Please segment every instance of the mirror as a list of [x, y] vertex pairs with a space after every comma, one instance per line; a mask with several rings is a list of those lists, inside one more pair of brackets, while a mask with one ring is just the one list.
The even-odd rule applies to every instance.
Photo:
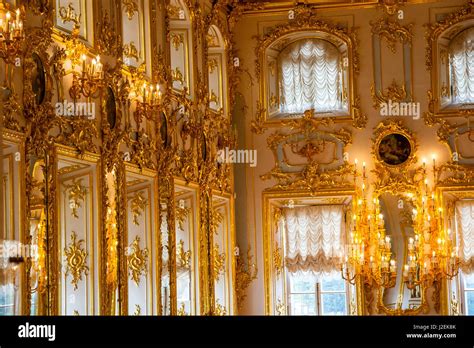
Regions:
[[402, 314], [420, 310], [423, 306], [424, 300], [423, 288], [419, 285], [412, 289], [408, 289], [403, 280], [403, 275], [404, 265], [408, 263], [408, 248], [409, 240], [414, 240], [417, 238], [412, 216], [415, 207], [414, 194], [408, 193], [403, 195], [395, 194], [388, 192], [382, 192], [378, 197], [381, 217], [383, 216], [382, 222], [386, 240], [391, 242], [391, 259], [395, 261], [397, 266], [395, 281], [392, 287], [381, 288], [379, 294], [379, 309], [388, 314]]

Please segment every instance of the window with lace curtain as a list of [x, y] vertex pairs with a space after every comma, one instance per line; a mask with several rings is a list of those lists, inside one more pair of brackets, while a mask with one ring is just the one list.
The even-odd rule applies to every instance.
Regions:
[[302, 113], [306, 110], [313, 109], [317, 112], [334, 112], [347, 110], [347, 101], [344, 97], [343, 76], [341, 69], [342, 60], [340, 52], [334, 44], [322, 39], [305, 39], [291, 43], [279, 54], [278, 59], [280, 70], [280, 113], [287, 114]]
[[461, 200], [456, 203], [456, 219], [457, 241], [457, 246], [459, 250], [459, 256], [461, 264], [460, 280], [462, 304], [464, 304], [463, 313], [467, 315], [474, 315], [474, 200]]
[[275, 120], [302, 117], [306, 110], [314, 110], [315, 115], [323, 117], [343, 117], [352, 116], [353, 110], [349, 107], [353, 93], [354, 84], [350, 77], [354, 75], [353, 52], [348, 49], [351, 38], [343, 38], [327, 32], [315, 30], [306, 32], [291, 33], [276, 40], [263, 50], [261, 65], [263, 69], [262, 93], [263, 105], [266, 111], [266, 118]]
[[343, 207], [338, 205], [330, 206], [312, 206], [289, 208], [285, 209], [285, 270], [287, 282], [287, 292], [288, 314], [293, 315], [346, 315], [348, 311], [348, 290], [344, 281], [341, 276], [338, 264], [338, 258], [344, 244], [344, 216]]
[[474, 104], [474, 27], [470, 27], [456, 35], [449, 45], [449, 66], [450, 86], [451, 104], [455, 105], [466, 104]]

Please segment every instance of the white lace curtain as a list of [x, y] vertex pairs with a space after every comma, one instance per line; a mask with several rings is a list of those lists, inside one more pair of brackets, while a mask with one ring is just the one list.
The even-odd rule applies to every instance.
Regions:
[[307, 39], [298, 41], [290, 45], [280, 53], [279, 57], [281, 70], [281, 92], [282, 100], [281, 111], [287, 113], [299, 113], [309, 109], [314, 109], [318, 112], [334, 110], [339, 110], [342, 108], [341, 87], [341, 77], [339, 69], [340, 61], [340, 54], [336, 47], [330, 43], [326, 41], [318, 39]]
[[474, 26], [458, 34], [453, 40], [450, 45], [450, 55], [451, 75], [453, 91], [453, 103], [457, 104], [464, 103], [474, 103]]
[[459, 201], [456, 205], [457, 228], [458, 234], [459, 255], [463, 272], [468, 273], [474, 273], [474, 201]]
[[321, 206], [299, 207], [291, 209], [285, 209], [286, 233], [286, 265], [289, 272], [298, 272], [331, 273], [339, 269], [338, 261], [344, 244], [344, 229], [343, 206], [331, 205], [333, 206]]

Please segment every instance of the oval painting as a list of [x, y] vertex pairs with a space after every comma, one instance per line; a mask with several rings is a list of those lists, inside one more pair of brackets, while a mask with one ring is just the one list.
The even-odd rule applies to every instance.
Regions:
[[409, 140], [405, 135], [398, 133], [391, 133], [382, 138], [379, 143], [377, 151], [379, 159], [383, 162], [388, 165], [395, 166], [400, 165], [406, 162], [410, 157], [412, 152], [412, 148], [411, 144]]
[[35, 100], [37, 105], [42, 104], [45, 98], [46, 90], [46, 76], [43, 64], [41, 58], [37, 54], [33, 54], [32, 57], [33, 62], [32, 81], [32, 90], [35, 96]]
[[106, 108], [107, 116], [107, 120], [109, 125], [111, 129], [114, 129], [116, 124], [116, 116], [117, 118], [116, 109], [116, 103], [115, 96], [113, 92], [112, 88], [108, 87], [107, 90]]

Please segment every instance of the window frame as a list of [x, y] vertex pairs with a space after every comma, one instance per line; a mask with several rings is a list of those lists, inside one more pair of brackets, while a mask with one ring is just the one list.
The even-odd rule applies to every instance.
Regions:
[[[464, 7], [452, 13], [440, 12], [434, 14], [434, 23], [429, 25], [425, 36], [426, 40], [425, 65], [430, 72], [431, 78], [431, 87], [428, 93], [429, 102], [427, 116], [429, 122], [439, 122], [435, 119], [459, 117], [460, 113], [474, 114], [474, 104], [470, 104], [470, 107], [466, 108], [456, 104], [451, 103], [446, 103], [447, 95], [443, 92], [443, 88], [451, 89], [449, 53], [449, 45], [456, 37], [460, 33], [469, 28], [474, 27], [474, 13], [468, 8]], [[442, 20], [436, 20], [439, 15], [445, 16]], [[448, 99], [453, 100], [450, 94]]]
[[[316, 316], [331, 316], [335, 314], [323, 314], [323, 295], [328, 294], [344, 294], [345, 304], [345, 311], [342, 315], [346, 316], [350, 314], [349, 311], [350, 306], [349, 299], [350, 297], [349, 288], [346, 283], [342, 277], [340, 278], [344, 285], [344, 291], [336, 290], [323, 290], [322, 283], [325, 279], [321, 278], [317, 280], [316, 279], [315, 284], [314, 291], [304, 292], [291, 292], [291, 273], [287, 271], [285, 266], [286, 291], [287, 311], [287, 315], [292, 316], [297, 314], [292, 314], [292, 300], [291, 302], [292, 295], [313, 295], [315, 300], [315, 310]], [[306, 315], [304, 314], [298, 314], [300, 315]]]
[[301, 119], [302, 115], [298, 114], [293, 117], [277, 118], [279, 117], [270, 117], [270, 101], [268, 64], [268, 50], [288, 40], [292, 42], [305, 38], [317, 38], [332, 42], [338, 49], [344, 44], [345, 48], [343, 59], [347, 58], [346, 76], [347, 82], [347, 114], [337, 115], [330, 113], [321, 114], [320, 118], [332, 117], [336, 122], [351, 122], [354, 127], [360, 129], [366, 126], [367, 120], [367, 116], [363, 114], [360, 108], [360, 98], [357, 91], [357, 76], [359, 72], [359, 57], [357, 47], [357, 38], [354, 31], [331, 25], [321, 21], [313, 21], [311, 20], [303, 25], [298, 25], [298, 19], [286, 25], [275, 26], [273, 30], [259, 38], [256, 48], [257, 63], [256, 66], [256, 75], [260, 82], [260, 101], [257, 107], [257, 115], [254, 124], [254, 128], [280, 127], [285, 126], [297, 119]]

